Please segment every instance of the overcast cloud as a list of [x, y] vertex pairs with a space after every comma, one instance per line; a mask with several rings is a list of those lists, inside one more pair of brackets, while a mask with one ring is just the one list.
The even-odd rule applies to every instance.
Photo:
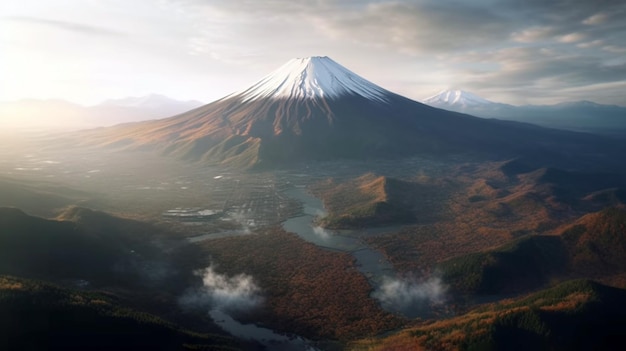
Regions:
[[0, 100], [28, 97], [43, 98], [56, 97], [84, 103], [95, 103], [106, 98], [159, 93], [182, 99], [196, 99], [208, 102], [245, 87], [294, 57], [326, 55], [366, 78], [388, 89], [415, 99], [421, 99], [449, 87], [461, 88], [495, 101], [515, 104], [548, 103], [585, 99], [603, 103], [626, 105], [622, 92], [626, 90], [626, 1], [538, 0], [479, 0], [475, 1], [447, 0], [350, 1], [328, 0], [305, 1], [191, 0], [60, 0], [53, 2], [41, 0], [24, 0], [0, 5], [0, 72], [5, 78], [0, 86]]

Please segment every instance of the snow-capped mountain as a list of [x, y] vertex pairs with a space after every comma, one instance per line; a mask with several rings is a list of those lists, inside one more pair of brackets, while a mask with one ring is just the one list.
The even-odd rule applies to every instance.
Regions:
[[436, 94], [421, 101], [429, 105], [442, 108], [449, 107], [465, 108], [486, 105], [491, 105], [495, 103], [483, 98], [466, 91], [460, 90], [443, 90]]
[[361, 77], [329, 58], [316, 56], [291, 60], [253, 85], [216, 101], [182, 114], [164, 119], [117, 126], [81, 134], [81, 140], [88, 144], [129, 149], [154, 150], [164, 154], [188, 160], [240, 168], [281, 166], [295, 163], [339, 159], [358, 159], [363, 160], [397, 158], [419, 154], [437, 155], [455, 153], [467, 153], [488, 157], [509, 157], [551, 146], [550, 154], [559, 153], [558, 149], [577, 148], [581, 145], [578, 137], [566, 132], [549, 131], [526, 124], [489, 120], [434, 108], [393, 93]]
[[242, 96], [244, 101], [266, 98], [287, 98], [300, 99], [323, 98], [337, 98], [346, 94], [357, 95], [372, 100], [385, 102], [386, 97], [390, 92], [370, 82], [348, 70], [331, 59], [325, 56], [292, 59], [282, 66], [247, 89], [233, 94]]
[[486, 118], [493, 118], [531, 123], [546, 127], [568, 130], [615, 134], [626, 134], [626, 108], [612, 105], [603, 105], [588, 101], [565, 102], [552, 105], [527, 105], [517, 106], [495, 102], [483, 98], [463, 90], [445, 90], [421, 101], [426, 104], [435, 107], [457, 112], [465, 113]]

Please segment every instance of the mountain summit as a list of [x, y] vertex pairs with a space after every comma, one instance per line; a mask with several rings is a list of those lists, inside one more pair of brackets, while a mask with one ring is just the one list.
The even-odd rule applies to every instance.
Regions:
[[155, 150], [165, 155], [208, 164], [218, 164], [236, 168], [264, 168], [323, 160], [352, 159], [364, 160], [398, 158], [420, 154], [432, 156], [459, 153], [501, 158], [517, 156], [521, 153], [545, 156], [564, 148], [579, 148], [585, 142], [578, 136], [542, 129], [534, 126], [510, 122], [492, 121], [431, 107], [391, 92], [368, 81], [327, 57], [311, 57], [291, 60], [250, 87], [198, 108], [166, 119], [117, 126], [83, 133], [81, 137], [86, 143], [126, 149]]
[[372, 83], [350, 71], [333, 60], [326, 56], [314, 56], [305, 58], [297, 58], [291, 60], [249, 88], [234, 94], [243, 97], [244, 101], [268, 98], [306, 99], [319, 98], [328, 98], [335, 99], [345, 95], [355, 95], [374, 100], [385, 102], [388, 91]]

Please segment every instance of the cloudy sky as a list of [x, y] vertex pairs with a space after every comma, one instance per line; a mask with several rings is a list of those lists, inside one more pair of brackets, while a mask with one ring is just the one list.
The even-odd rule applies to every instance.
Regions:
[[540, 104], [583, 99], [626, 106], [626, 1], [620, 0], [399, 0], [395, 1], [355, 0], [68, 0], [21, 0], [0, 2], [0, 101], [27, 98], [59, 98], [83, 104], [94, 104], [106, 99], [157, 93], [180, 99], [195, 99], [208, 102], [250, 85], [291, 58], [325, 54], [374, 83], [414, 99], [421, 99], [447, 88], [461, 88], [495, 101], [517, 104]]

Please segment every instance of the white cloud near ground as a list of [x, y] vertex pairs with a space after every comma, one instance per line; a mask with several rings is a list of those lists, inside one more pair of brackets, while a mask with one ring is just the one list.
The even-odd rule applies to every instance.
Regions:
[[216, 309], [228, 312], [235, 311], [243, 311], [255, 308], [261, 304], [263, 300], [261, 294], [261, 290], [255, 282], [252, 276], [243, 273], [233, 276], [217, 273], [212, 265], [206, 268], [197, 272], [196, 275], [201, 276], [203, 285], [196, 289], [189, 290], [181, 297], [179, 301], [182, 306], [189, 308], [201, 308]]

